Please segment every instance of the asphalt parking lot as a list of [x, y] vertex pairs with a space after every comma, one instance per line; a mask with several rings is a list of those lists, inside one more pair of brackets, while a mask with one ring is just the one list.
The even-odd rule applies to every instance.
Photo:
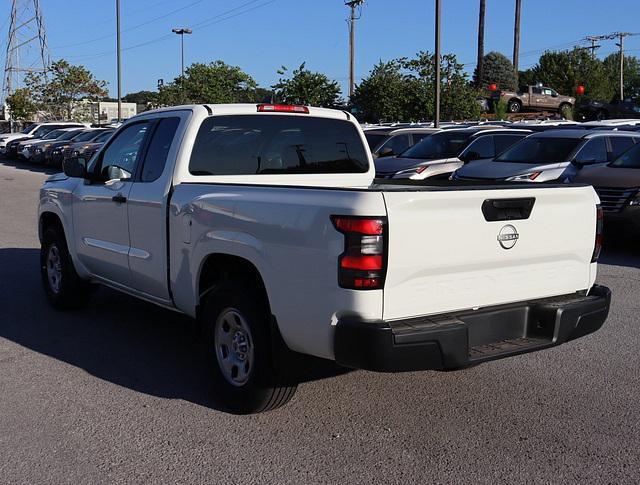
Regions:
[[197, 351], [198, 334], [191, 320], [104, 288], [97, 291], [90, 307], [73, 313], [57, 313], [48, 306], [40, 286], [36, 224], [37, 189], [48, 174], [41, 169], [6, 161], [0, 163], [0, 483], [294, 483], [637, 483], [640, 472], [640, 335], [637, 316], [640, 308], [640, 249], [624, 231], [608, 234], [597, 281], [614, 290], [611, 317], [598, 333], [558, 348], [490, 363], [460, 372], [428, 372], [391, 375], [348, 371], [317, 361], [307, 361], [306, 378], [290, 405], [273, 412], [250, 417], [235, 416], [219, 411]]

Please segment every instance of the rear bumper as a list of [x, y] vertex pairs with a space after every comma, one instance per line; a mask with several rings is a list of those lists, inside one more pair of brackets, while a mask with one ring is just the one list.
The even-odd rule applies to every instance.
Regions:
[[342, 319], [338, 322], [335, 333], [334, 348], [336, 362], [344, 366], [382, 372], [391, 372], [436, 369], [453, 369], [556, 346], [592, 333], [599, 329], [607, 318], [610, 306], [611, 292], [607, 287], [594, 285], [587, 295], [574, 294], [551, 298], [485, 308], [479, 310], [390, 322]]

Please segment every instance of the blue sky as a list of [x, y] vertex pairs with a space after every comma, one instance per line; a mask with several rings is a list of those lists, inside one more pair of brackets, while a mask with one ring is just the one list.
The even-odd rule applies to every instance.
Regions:
[[[178, 35], [171, 34], [171, 27], [191, 27], [195, 33], [185, 38], [186, 64], [219, 59], [242, 68], [266, 88], [278, 80], [277, 70], [283, 65], [293, 69], [305, 60], [309, 69], [322, 71], [346, 88], [348, 72], [348, 9], [341, 0], [122, 0], [123, 94], [144, 89], [155, 89], [157, 79], [172, 80], [180, 71], [180, 47]], [[609, 33], [615, 31], [640, 32], [640, 2], [636, 0], [523, 0], [521, 47], [521, 69], [533, 65], [541, 52], [548, 48], [571, 48], [587, 35]], [[41, 0], [52, 59], [64, 58], [89, 68], [98, 78], [108, 80], [112, 96], [116, 90], [115, 28], [115, 0]], [[358, 77], [364, 77], [377, 61], [412, 55], [421, 50], [433, 50], [433, 0], [366, 0], [357, 25], [356, 73]], [[454, 53], [470, 72], [475, 66], [478, 0], [443, 0], [442, 35], [443, 53]], [[511, 58], [514, 0], [487, 0], [485, 52], [497, 49]], [[1, 39], [6, 43], [9, 2], [5, 0], [0, 8]], [[631, 54], [640, 55], [640, 36], [627, 38], [625, 44]], [[614, 41], [604, 41], [599, 53], [601, 57], [616, 50]]]

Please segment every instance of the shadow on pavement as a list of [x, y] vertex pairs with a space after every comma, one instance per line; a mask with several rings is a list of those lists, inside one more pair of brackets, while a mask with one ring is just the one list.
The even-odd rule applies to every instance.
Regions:
[[[99, 378], [136, 391], [159, 397], [183, 399], [204, 406], [225, 410], [216, 400], [202, 352], [198, 352], [200, 333], [195, 321], [180, 314], [160, 308], [106, 288], [101, 288], [94, 294], [90, 305], [80, 311], [58, 312], [49, 307], [40, 285], [39, 266], [39, 253], [37, 249], [9, 248], [0, 250], [0, 336], [22, 346], [80, 368]], [[328, 361], [296, 355], [295, 375], [299, 383], [333, 377], [350, 371]]]
[[605, 226], [603, 251], [599, 259], [599, 263], [610, 265], [640, 268], [640, 235], [630, 232], [627, 228], [617, 225]]
[[11, 166], [23, 170], [50, 175], [61, 172], [61, 168], [57, 167], [47, 166], [35, 164], [14, 159], [4, 158], [0, 159], [0, 163], [7, 166]]

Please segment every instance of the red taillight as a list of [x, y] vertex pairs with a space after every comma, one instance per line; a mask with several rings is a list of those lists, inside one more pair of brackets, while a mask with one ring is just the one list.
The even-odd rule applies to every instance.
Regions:
[[335, 216], [333, 220], [335, 227], [341, 232], [345, 233], [354, 232], [365, 235], [382, 235], [384, 222], [382, 219], [342, 217]]
[[591, 262], [597, 262], [603, 245], [603, 222], [604, 216], [603, 211], [599, 203], [596, 207], [596, 231], [595, 236], [594, 249]]
[[300, 113], [309, 114], [309, 110], [307, 106], [293, 105], [271, 104], [260, 104], [256, 106], [258, 112], [279, 112]]
[[346, 269], [369, 270], [383, 270], [383, 260], [382, 256], [350, 256], [346, 255], [341, 258], [340, 263], [340, 267]]
[[384, 286], [386, 270], [386, 218], [374, 217], [332, 216], [331, 220], [338, 231], [344, 234], [345, 241], [344, 252], [339, 256], [338, 271], [338, 279], [340, 287], [359, 290], [380, 289]]

